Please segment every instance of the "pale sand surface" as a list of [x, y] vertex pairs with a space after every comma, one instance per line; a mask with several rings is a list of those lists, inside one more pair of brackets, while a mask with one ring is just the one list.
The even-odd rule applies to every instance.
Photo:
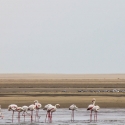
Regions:
[[112, 84], [125, 84], [125, 74], [0, 74], [0, 84], [32, 84], [42, 84], [46, 85], [49, 84], [57, 85], [58, 83], [58, 86], [64, 87], [68, 84], [74, 85], [76, 87], [75, 85], [78, 84], [82, 85], [84, 88], [86, 84], [92, 85], [90, 84], [96, 84], [91, 86], [93, 87], [98, 84], [98, 85], [100, 84], [105, 86], [105, 84], [108, 84], [110, 86]]
[[92, 103], [92, 101], [91, 103], [92, 98], [96, 98], [96, 104], [100, 106], [102, 109], [102, 107], [105, 108], [113, 108], [115, 107], [120, 108], [124, 108], [125, 106], [125, 97], [120, 97], [104, 96], [52, 96], [54, 97], [50, 96], [38, 96], [34, 97], [30, 96], [15, 96], [17, 95], [10, 97], [0, 97], [0, 103], [2, 106], [2, 108], [7, 108], [9, 104], [14, 104], [12, 103], [19, 105], [17, 106], [29, 105], [33, 103], [33, 101], [37, 99], [43, 106], [46, 104], [52, 104], [54, 105], [58, 103], [61, 105], [61, 108], [68, 108], [71, 104], [75, 104], [80, 108], [87, 108], [88, 105]]
[[[1, 104], [3, 108], [7, 108], [8, 105], [14, 103], [20, 106], [32, 104], [35, 99], [39, 100], [43, 105], [50, 103], [53, 104], [60, 103], [62, 108], [65, 108], [74, 103], [78, 105], [78, 107], [87, 107], [89, 103], [90, 104], [93, 97], [96, 98], [97, 102], [98, 105], [104, 108], [109, 108], [113, 107], [120, 108], [124, 108], [125, 104], [125, 97], [124, 99], [125, 94], [124, 92], [114, 93], [96, 92], [92, 92], [78, 93], [79, 88], [80, 89], [87, 89], [85, 90], [91, 89], [95, 91], [96, 90], [107, 89], [118, 89], [125, 90], [125, 74], [72, 74], [43, 74], [0, 74], [0, 104]], [[66, 90], [66, 93], [61, 91]]]

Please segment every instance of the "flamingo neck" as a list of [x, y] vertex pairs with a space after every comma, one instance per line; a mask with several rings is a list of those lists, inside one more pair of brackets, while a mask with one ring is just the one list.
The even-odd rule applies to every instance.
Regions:
[[93, 105], [95, 105], [95, 101], [93, 101]]
[[55, 106], [57, 109], [57, 106], [59, 106], [57, 103]]
[[38, 100], [37, 100], [33, 102], [35, 103], [34, 104], [38, 103]]

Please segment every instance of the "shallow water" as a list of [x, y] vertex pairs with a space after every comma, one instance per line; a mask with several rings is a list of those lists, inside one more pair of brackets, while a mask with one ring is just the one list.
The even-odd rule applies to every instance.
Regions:
[[[62, 109], [59, 109], [55, 112], [53, 114], [53, 119], [52, 123], [45, 123], [45, 119], [46, 111], [45, 111], [41, 109], [39, 113], [40, 117], [39, 122], [37, 122], [33, 121], [31, 124], [30, 117], [31, 116], [26, 116], [25, 122], [24, 123], [24, 118], [25, 117], [21, 116], [20, 120], [20, 124], [17, 117], [18, 115], [16, 111], [14, 115], [14, 120], [12, 124], [12, 111], [8, 111], [7, 109], [2, 109], [2, 112], [4, 116], [4, 119], [0, 119], [0, 124], [3, 125], [14, 125], [18, 124], [23, 125], [56, 125], [113, 125], [124, 125], [125, 123], [125, 109], [107, 109], [101, 108], [98, 114], [98, 121], [96, 122], [92, 121], [91, 123], [89, 120], [90, 116], [90, 112], [85, 109], [86, 108], [81, 108], [76, 111], [75, 110], [74, 119], [76, 121], [72, 122], [71, 121], [71, 111], [65, 108], [60, 108]], [[33, 119], [35, 118], [34, 116]], [[22, 116], [22, 112], [21, 114]]]

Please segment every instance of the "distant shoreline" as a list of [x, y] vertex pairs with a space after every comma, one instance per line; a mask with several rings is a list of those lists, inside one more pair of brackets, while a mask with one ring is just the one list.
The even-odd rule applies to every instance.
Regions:
[[15, 79], [13, 78], [17, 79], [21, 79], [25, 78], [26, 79], [125, 79], [125, 74], [48, 74], [32, 73], [11, 73], [13, 74], [9, 73], [4, 73], [2, 74], [1, 72], [0, 77], [0, 79]]

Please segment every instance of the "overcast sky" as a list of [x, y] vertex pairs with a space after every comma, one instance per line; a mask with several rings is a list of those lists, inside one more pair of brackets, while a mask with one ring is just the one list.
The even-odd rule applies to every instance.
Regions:
[[85, 73], [125, 73], [125, 0], [0, 0], [0, 73], [68, 73]]

